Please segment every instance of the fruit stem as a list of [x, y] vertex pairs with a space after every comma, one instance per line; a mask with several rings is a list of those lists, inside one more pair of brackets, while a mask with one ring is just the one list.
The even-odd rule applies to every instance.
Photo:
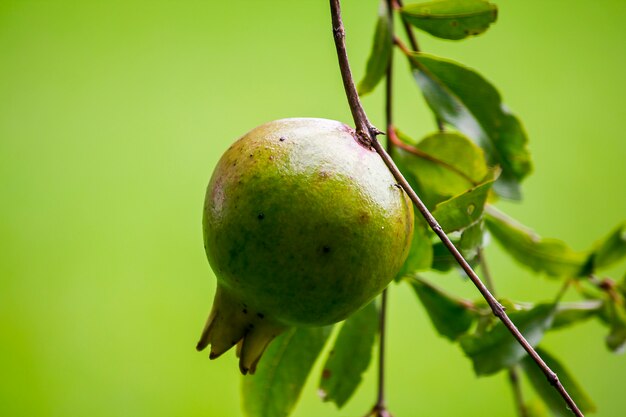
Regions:
[[494, 315], [499, 318], [524, 349], [540, 368], [546, 376], [549, 382], [559, 393], [565, 401], [569, 409], [578, 417], [585, 417], [574, 401], [563, 386], [555, 372], [551, 370], [506, 314], [502, 305], [498, 302], [448, 237], [437, 221], [409, 184], [391, 158], [376, 138], [381, 132], [370, 123], [360, 101], [350, 69], [345, 43], [345, 31], [341, 17], [340, 0], [330, 0], [330, 5], [334, 38], [341, 73], [345, 91], [357, 130], [358, 135], [366, 145], [373, 147], [383, 160], [385, 164], [420, 212], [431, 228], [477, 288], [489, 305]]

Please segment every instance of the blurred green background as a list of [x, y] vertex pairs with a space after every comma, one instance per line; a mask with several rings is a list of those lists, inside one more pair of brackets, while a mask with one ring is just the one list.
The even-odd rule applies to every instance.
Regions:
[[[239, 375], [232, 351], [216, 362], [193, 350], [214, 295], [215, 280], [203, 253], [200, 223], [204, 189], [217, 159], [234, 139], [264, 121], [293, 116], [323, 117], [351, 122], [336, 63], [327, 1], [21, 1], [1, 0], [0, 15], [0, 416], [239, 416]], [[526, 124], [536, 168], [525, 184], [525, 202], [498, 206], [544, 235], [563, 238], [576, 249], [584, 249], [626, 217], [626, 142], [623, 135], [626, 89], [626, 4], [623, 0], [515, 1], [499, 1], [500, 21], [482, 37], [455, 43], [420, 35], [422, 49], [476, 67], [500, 88], [505, 100]], [[412, 293], [402, 285], [391, 290], [388, 386], [388, 403], [395, 416], [514, 416], [512, 400], [505, 373], [477, 380], [459, 348], [436, 335]], [[606, 330], [593, 321], [575, 328], [547, 334], [544, 345], [561, 357], [598, 404], [598, 417], [625, 415], [626, 357], [607, 353], [603, 340]], [[528, 274], [491, 245], [487, 250], [500, 294], [519, 300], [542, 300], [555, 293], [559, 284]], [[377, 11], [377, 0], [343, 1], [350, 59], [357, 79], [363, 74]], [[396, 63], [396, 116], [399, 127], [416, 138], [433, 130], [432, 119], [402, 60]], [[294, 416], [362, 416], [374, 402], [374, 372], [369, 372], [359, 393], [341, 413], [316, 399], [317, 374], [309, 381]], [[433, 276], [437, 283], [459, 294], [476, 299], [477, 291], [456, 274]], [[382, 89], [363, 101], [374, 122], [382, 127]], [[610, 273], [623, 274], [623, 264]]]

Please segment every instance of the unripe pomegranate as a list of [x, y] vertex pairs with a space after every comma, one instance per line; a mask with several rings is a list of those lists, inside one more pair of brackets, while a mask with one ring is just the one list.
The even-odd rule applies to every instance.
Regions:
[[323, 326], [343, 320], [370, 301], [385, 288], [399, 270], [408, 253], [413, 231], [413, 211], [411, 203], [377, 154], [357, 141], [354, 130], [340, 122], [322, 119], [299, 118], [273, 121], [253, 129], [233, 144], [220, 159], [207, 188], [203, 222], [205, 248], [209, 262], [217, 278], [217, 288], [212, 310], [197, 347], [199, 351], [211, 344], [210, 359], [216, 358], [236, 344], [242, 373], [253, 373], [264, 350], [273, 338], [290, 326]]

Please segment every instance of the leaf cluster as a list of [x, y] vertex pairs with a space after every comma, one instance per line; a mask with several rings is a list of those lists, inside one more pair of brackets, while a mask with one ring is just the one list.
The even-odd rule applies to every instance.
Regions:
[[[419, 141], [395, 126], [389, 126], [387, 132], [392, 158], [465, 258], [475, 267], [484, 263], [483, 247], [494, 239], [517, 264], [549, 279], [562, 281], [564, 290], [542, 302], [500, 299], [513, 322], [561, 380], [583, 412], [592, 412], [596, 407], [573, 376], [555, 356], [540, 345], [544, 335], [594, 318], [607, 327], [606, 347], [614, 353], [626, 349], [626, 276], [618, 281], [598, 274], [626, 258], [626, 221], [584, 251], [575, 251], [561, 240], [542, 237], [494, 207], [500, 199], [522, 200], [521, 184], [532, 171], [527, 135], [520, 120], [504, 103], [496, 87], [476, 70], [450, 59], [408, 49], [393, 34], [393, 13], [384, 0], [380, 5], [371, 51], [364, 76], [358, 86], [360, 96], [372, 92], [384, 77], [395, 46], [403, 52], [410, 73], [438, 124], [434, 129], [421, 134]], [[425, 310], [436, 332], [457, 345], [472, 363], [476, 376], [487, 376], [515, 368], [522, 369], [538, 398], [525, 406], [532, 415], [569, 416], [561, 397], [550, 386], [545, 376], [501, 322], [495, 319], [485, 302], [462, 299], [446, 292], [422, 276], [426, 272], [446, 272], [455, 268], [456, 262], [418, 214], [415, 219], [415, 232], [409, 255], [395, 281], [408, 283]], [[268, 348], [254, 378], [243, 378], [244, 408], [249, 417], [285, 417], [292, 411], [308, 375], [333, 332], [330, 328], [299, 328], [282, 335]], [[319, 396], [341, 408], [355, 392], [371, 362], [373, 349], [379, 329], [379, 314], [376, 302], [372, 302], [335, 329], [335, 336], [319, 377]], [[406, 24], [437, 38], [459, 41], [484, 33], [497, 20], [497, 6], [484, 0], [441, 0], [403, 6], [396, 11]], [[572, 287], [581, 301], [562, 302], [563, 293]]]

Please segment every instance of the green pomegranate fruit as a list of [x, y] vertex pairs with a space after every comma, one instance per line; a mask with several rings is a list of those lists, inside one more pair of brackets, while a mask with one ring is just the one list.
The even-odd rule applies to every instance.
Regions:
[[399, 270], [407, 256], [413, 232], [413, 211], [411, 203], [377, 154], [359, 143], [353, 129], [337, 121], [301, 118], [273, 121], [256, 128], [235, 142], [220, 159], [207, 188], [203, 220], [204, 242], [208, 260], [218, 279], [213, 307], [197, 347], [199, 351], [211, 344], [210, 359], [215, 358], [236, 345], [242, 374], [253, 373], [264, 350], [273, 338], [290, 326], [322, 326], [343, 320], [370, 301], [385, 288]]

